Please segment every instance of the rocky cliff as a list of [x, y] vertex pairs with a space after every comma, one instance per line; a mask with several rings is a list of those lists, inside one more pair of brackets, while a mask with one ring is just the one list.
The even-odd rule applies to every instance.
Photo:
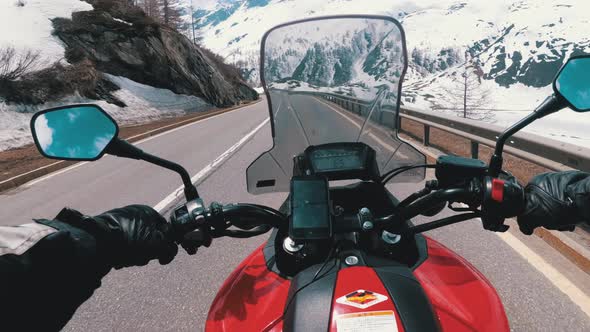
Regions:
[[244, 100], [253, 100], [258, 98], [258, 94], [252, 89], [237, 75], [220, 63], [206, 56], [203, 51], [181, 34], [152, 20], [136, 7], [125, 7], [109, 1], [92, 1], [93, 10], [73, 13], [72, 19], [60, 18], [53, 19], [54, 33], [66, 46], [66, 60], [72, 64], [87, 60], [93, 63], [98, 71], [129, 78], [137, 82], [152, 86], [171, 90], [176, 93], [198, 96], [219, 107], [234, 105]]

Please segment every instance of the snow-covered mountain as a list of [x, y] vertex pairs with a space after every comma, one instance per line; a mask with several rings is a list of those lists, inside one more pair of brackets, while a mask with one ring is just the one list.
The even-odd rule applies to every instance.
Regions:
[[487, 79], [493, 79], [498, 85], [507, 87], [519, 83], [533, 87], [544, 87], [549, 84], [554, 73], [569, 55], [590, 52], [590, 14], [590, 2], [583, 0], [497, 0], [493, 1], [475, 0], [429, 0], [393, 2], [388, 1], [340, 0], [317, 1], [313, 0], [227, 0], [220, 1], [212, 8], [200, 9], [195, 12], [195, 20], [204, 40], [204, 45], [232, 59], [256, 63], [261, 37], [264, 32], [273, 26], [286, 21], [313, 16], [349, 13], [372, 13], [387, 14], [399, 19], [406, 30], [408, 47], [413, 66], [409, 79], [416, 80], [461, 64], [465, 51], [478, 58], [482, 64]]
[[[32, 142], [29, 126], [30, 118], [34, 112], [42, 109], [75, 103], [95, 103], [102, 107], [119, 121], [123, 123], [144, 122], [168, 115], [177, 114], [189, 109], [208, 108], [212, 107], [204, 100], [194, 96], [176, 94], [169, 90], [156, 88], [135, 82], [123, 77], [108, 75], [108, 79], [119, 87], [118, 91], [114, 92], [115, 97], [124, 102], [128, 107], [122, 108], [104, 101], [91, 100], [76, 93], [60, 100], [37, 105], [5, 103], [0, 96], [0, 151], [24, 145]], [[64, 44], [53, 33], [52, 19], [60, 17], [70, 18], [73, 12], [93, 9], [89, 3], [78, 0], [32, 0], [24, 1], [24, 6], [17, 6], [16, 1], [2, 0], [0, 5], [0, 48], [13, 47], [18, 51], [27, 49], [40, 51], [41, 60], [40, 67], [49, 66], [56, 62], [64, 62], [65, 54]]]
[[402, 72], [402, 40], [401, 32], [395, 24], [381, 20], [366, 20], [346, 19], [335, 21], [317, 21], [303, 25], [297, 25], [277, 30], [267, 37], [265, 51], [265, 77], [268, 82], [284, 81], [287, 79], [306, 83], [314, 86], [338, 88], [361, 83], [371, 88], [381, 84], [390, 84], [395, 91]]
[[[317, 0], [282, 0], [234, 1], [226, 0], [196, 11], [194, 16], [205, 46], [250, 69], [253, 81], [257, 81], [258, 56], [261, 38], [265, 31], [280, 23], [313, 16], [340, 14], [385, 14], [398, 19], [405, 29], [410, 65], [404, 84], [404, 102], [424, 108], [445, 107], [439, 103], [446, 87], [454, 83], [463, 71], [466, 57], [477, 63], [483, 73], [481, 85], [491, 94], [489, 109], [513, 110], [512, 114], [495, 112], [493, 122], [504, 124], [506, 118], [515, 118], [514, 112], [532, 109], [551, 92], [550, 84], [556, 71], [571, 55], [590, 52], [590, 2], [586, 0], [423, 0], [416, 1]], [[583, 128], [565, 136], [585, 137], [590, 145], [590, 137]], [[571, 121], [573, 126], [576, 116], [561, 114], [560, 120]], [[538, 127], [538, 132], [543, 132], [545, 128]]]

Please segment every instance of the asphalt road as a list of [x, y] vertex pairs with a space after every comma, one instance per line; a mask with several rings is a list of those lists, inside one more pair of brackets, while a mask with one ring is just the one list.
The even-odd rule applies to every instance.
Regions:
[[[175, 261], [164, 267], [154, 262], [144, 267], [112, 271], [103, 281], [103, 285], [88, 302], [82, 305], [66, 328], [67, 331], [176, 331], [203, 330], [208, 307], [225, 278], [240, 261], [265, 240], [266, 236], [251, 239], [217, 239], [210, 248], [202, 248], [194, 257], [180, 253]], [[157, 205], [180, 185], [180, 179], [174, 173], [140, 162], [107, 156], [100, 161], [88, 163], [37, 182], [0, 195], [0, 221], [7, 226], [29, 222], [31, 218], [52, 217], [64, 206], [76, 208], [88, 214], [95, 214], [111, 208], [133, 203]], [[497, 235], [483, 230], [478, 222], [466, 222], [428, 233], [467, 259], [483, 273], [497, 289], [503, 301], [512, 329], [516, 331], [590, 331], [590, 318], [550, 281]], [[140, 143], [142, 149], [181, 163], [194, 176], [264, 121], [267, 117], [266, 102], [198, 122]], [[199, 186], [200, 194], [208, 202], [250, 202], [278, 207], [287, 194], [269, 194], [254, 196], [246, 192], [245, 169], [258, 155], [273, 146], [268, 123], [240, 148], [203, 178]], [[533, 249], [572, 281], [586, 291], [590, 283], [590, 278], [535, 238], [518, 237], [531, 244]], [[325, 113], [335, 111], [323, 104], [317, 104], [317, 110], [332, 120], [328, 126], [346, 128], [351, 125], [346, 118]], [[393, 184], [389, 188], [401, 198], [420, 188], [420, 184]]]

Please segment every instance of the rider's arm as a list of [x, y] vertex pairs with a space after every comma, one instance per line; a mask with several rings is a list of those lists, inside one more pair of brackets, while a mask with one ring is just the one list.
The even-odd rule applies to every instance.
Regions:
[[145, 265], [152, 259], [158, 258], [162, 264], [170, 263], [177, 251], [177, 247], [168, 235], [168, 226], [163, 218], [153, 209], [143, 206], [130, 206], [125, 208], [110, 211], [95, 217], [84, 216], [77, 211], [65, 209], [53, 220], [39, 220], [35, 223], [14, 227], [0, 227], [0, 311], [2, 315], [1, 326], [7, 330], [11, 327], [20, 330], [39, 330], [48, 331], [61, 329], [68, 321], [79, 306], [93, 294], [94, 290], [100, 286], [101, 280], [113, 267], [118, 268], [136, 265]]
[[533, 178], [529, 184], [525, 187], [525, 208], [522, 214], [518, 218], [518, 223], [522, 232], [531, 235], [535, 228], [541, 226], [549, 229], [562, 230], [573, 230], [577, 224], [590, 221], [590, 174], [578, 171], [566, 171], [568, 172], [547, 173], [541, 174]]

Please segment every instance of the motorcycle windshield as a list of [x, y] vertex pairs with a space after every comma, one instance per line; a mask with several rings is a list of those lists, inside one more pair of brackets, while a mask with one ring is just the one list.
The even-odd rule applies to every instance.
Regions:
[[[363, 142], [374, 149], [381, 174], [401, 166], [425, 163], [425, 156], [411, 146], [398, 138], [399, 113], [401, 83], [407, 67], [407, 60], [404, 34], [400, 24], [391, 18], [373, 16], [369, 17], [347, 16], [320, 18], [294, 22], [279, 26], [266, 33], [262, 43], [261, 80], [264, 86], [269, 106], [274, 144], [273, 148], [259, 156], [249, 167], [247, 173], [248, 192], [255, 194], [273, 192], [288, 192], [293, 171], [293, 158], [303, 152], [308, 146], [340, 142]], [[424, 179], [424, 169], [418, 169], [403, 173], [392, 180], [399, 182], [417, 182]]]

